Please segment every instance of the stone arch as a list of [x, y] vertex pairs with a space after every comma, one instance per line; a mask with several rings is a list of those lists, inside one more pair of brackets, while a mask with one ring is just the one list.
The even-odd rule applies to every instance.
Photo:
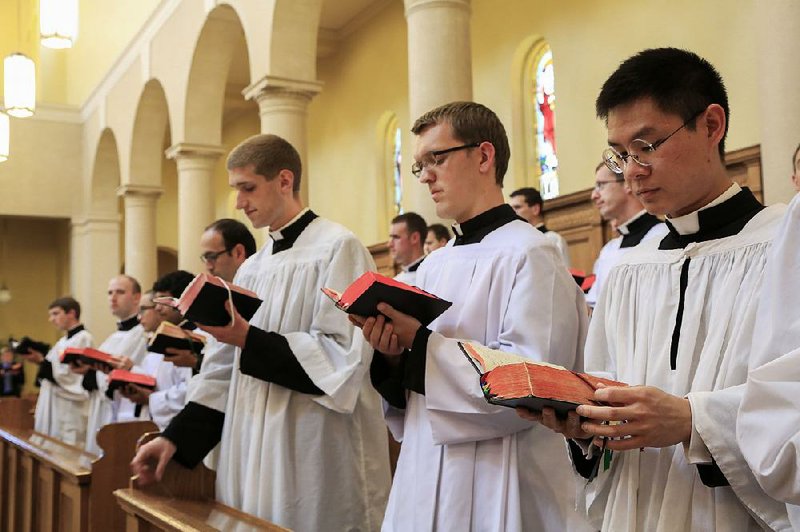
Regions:
[[155, 79], [151, 79], [144, 86], [137, 107], [131, 140], [129, 184], [145, 186], [160, 187], [162, 183], [161, 172], [165, 141], [165, 135], [169, 134], [169, 115], [166, 97], [161, 83]]

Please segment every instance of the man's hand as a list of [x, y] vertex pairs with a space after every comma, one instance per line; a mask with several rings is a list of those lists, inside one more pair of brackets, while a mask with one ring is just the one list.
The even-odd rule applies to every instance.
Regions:
[[554, 408], [544, 407], [541, 413], [532, 411], [522, 407], [517, 407], [516, 411], [519, 416], [530, 421], [536, 421], [553, 431], [560, 434], [569, 439], [589, 439], [593, 435], [582, 430], [580, 416], [574, 411], [568, 412], [567, 419], [559, 419], [556, 415]]
[[204, 325], [198, 324], [198, 327], [212, 335], [215, 339], [221, 342], [238, 347], [243, 348], [245, 344], [250, 325], [237, 311], [234, 306], [231, 311], [230, 301], [226, 301], [225, 306], [226, 310], [233, 315], [233, 325], [215, 326]]
[[388, 355], [399, 355], [406, 349], [410, 349], [417, 331], [421, 327], [421, 323], [413, 317], [396, 310], [386, 303], [379, 303], [378, 310], [381, 314], [376, 317], [368, 317], [350, 315], [350, 322], [361, 328], [365, 338], [375, 350]]
[[45, 357], [42, 353], [34, 349], [30, 348], [27, 354], [22, 355], [25, 359], [36, 364], [40, 364], [44, 361]]
[[[113, 362], [114, 368], [117, 369], [122, 369], [127, 371], [131, 370], [134, 364], [131, 358], [125, 356], [117, 356]], [[101, 369], [105, 372], [108, 373], [105, 369]]]
[[[692, 430], [692, 419], [690, 405], [688, 399], [671, 395], [657, 388], [648, 386], [633, 386], [629, 387], [603, 387], [595, 391], [595, 399], [615, 406], [596, 406], [582, 405], [577, 408], [577, 414], [588, 419], [583, 422], [581, 428], [589, 434], [596, 437], [594, 444], [602, 447], [602, 437], [612, 438], [606, 442], [606, 448], [619, 451], [647, 447], [666, 447], [681, 443], [689, 443]], [[617, 422], [614, 424], [601, 424], [604, 422]]]
[[175, 445], [169, 440], [163, 437], [157, 437], [152, 441], [140, 447], [137, 452], [131, 463], [131, 468], [134, 475], [138, 477], [138, 483], [143, 486], [161, 480], [166, 466], [169, 461], [177, 450]]
[[144, 405], [149, 405], [149, 398], [153, 391], [147, 388], [142, 387], [132, 383], [130, 383], [121, 388], [122, 395], [137, 404]]
[[186, 367], [196, 369], [198, 358], [191, 350], [168, 347], [165, 350], [164, 360], [173, 364], [178, 367]]

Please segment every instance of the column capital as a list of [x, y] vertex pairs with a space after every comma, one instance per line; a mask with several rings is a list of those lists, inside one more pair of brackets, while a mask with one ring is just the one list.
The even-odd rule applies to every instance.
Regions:
[[165, 156], [169, 159], [178, 160], [182, 158], [204, 158], [216, 160], [217, 158], [225, 153], [225, 149], [221, 146], [197, 143], [182, 142], [171, 146], [165, 150]]
[[110, 213], [108, 214], [91, 214], [72, 217], [70, 222], [73, 229], [81, 228], [93, 225], [99, 225], [104, 224], [115, 225], [120, 223], [122, 217], [118, 214]]
[[163, 192], [163, 187], [151, 185], [125, 184], [127, 185], [122, 185], [116, 189], [117, 196], [121, 196], [126, 198], [135, 197], [140, 197], [149, 198], [156, 200]]
[[470, 0], [404, 0], [406, 18], [415, 12], [433, 8], [460, 9], [470, 13], [471, 11], [471, 7]]
[[322, 90], [323, 82], [304, 80], [298, 80], [267, 75], [245, 88], [242, 92], [245, 99], [258, 101], [265, 97], [272, 95], [282, 95], [305, 98], [309, 101]]

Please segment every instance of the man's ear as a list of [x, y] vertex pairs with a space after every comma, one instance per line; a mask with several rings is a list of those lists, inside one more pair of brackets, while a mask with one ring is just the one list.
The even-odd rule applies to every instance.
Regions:
[[279, 172], [278, 177], [281, 191], [289, 194], [293, 194], [294, 180], [295, 178], [293, 172], [287, 169], [284, 169]]
[[540, 216], [541, 214], [542, 206], [538, 204], [534, 204], [536, 205], [531, 205], [530, 207], [534, 216]]
[[495, 160], [495, 148], [492, 143], [486, 141], [482, 142], [478, 148], [480, 151], [481, 157], [480, 164], [480, 168], [482, 172], [488, 172], [493, 167]]
[[724, 109], [718, 104], [710, 104], [703, 116], [699, 121], [698, 128], [702, 128], [701, 130], [707, 137], [709, 144], [709, 149], [718, 152], [718, 146], [725, 134], [726, 120]]
[[246, 252], [242, 243], [237, 243], [231, 250], [231, 254], [234, 259], [239, 260], [244, 260]]

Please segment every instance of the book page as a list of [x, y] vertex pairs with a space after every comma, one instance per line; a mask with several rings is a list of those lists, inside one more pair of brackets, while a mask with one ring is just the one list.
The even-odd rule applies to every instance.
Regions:
[[486, 373], [497, 367], [507, 365], [523, 363], [528, 363], [541, 365], [561, 369], [566, 369], [560, 366], [533, 360], [522, 356], [493, 349], [484, 346], [476, 343], [459, 342], [465, 352], [473, 361], [477, 365], [482, 368], [483, 373]]

